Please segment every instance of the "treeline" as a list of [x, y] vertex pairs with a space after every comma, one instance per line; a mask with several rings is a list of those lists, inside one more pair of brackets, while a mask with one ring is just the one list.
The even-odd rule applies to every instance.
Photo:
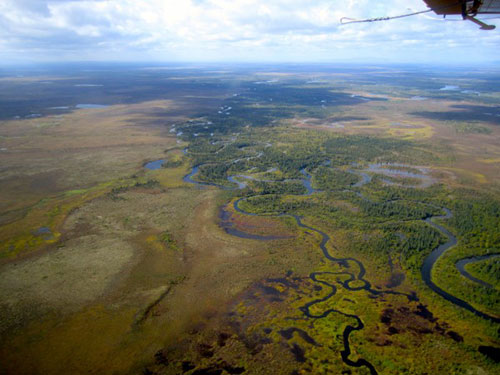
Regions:
[[275, 194], [271, 194], [269, 195], [264, 195], [254, 196], [240, 202], [240, 207], [246, 211], [259, 214], [270, 213], [286, 213], [295, 214], [297, 211], [307, 209], [314, 209], [318, 207], [316, 203], [309, 200], [283, 200], [282, 196]]
[[320, 165], [324, 161], [325, 157], [317, 152], [315, 153], [308, 147], [290, 149], [286, 148], [271, 148], [273, 147], [267, 149], [261, 158], [262, 163], [269, 166], [275, 166], [287, 176], [292, 178], [300, 176], [300, 170], [303, 168], [312, 168]]
[[416, 273], [419, 273], [424, 260], [427, 255], [441, 244], [445, 243], [447, 239], [438, 231], [434, 228], [421, 222], [412, 223], [401, 228], [401, 232], [404, 234], [404, 238], [401, 243], [400, 247], [401, 251], [401, 260], [405, 267]]
[[232, 145], [225, 145], [218, 148], [217, 151], [210, 153], [195, 153], [195, 151], [189, 155], [193, 158], [193, 164], [196, 165], [210, 163], [234, 163], [234, 161], [239, 159], [242, 160], [250, 156], [241, 151], [236, 147]]
[[[494, 286], [500, 286], [500, 257], [495, 257], [493, 258], [484, 260], [479, 262], [471, 263], [466, 266], [466, 270], [472, 274], [489, 283]], [[500, 253], [500, 249], [497, 249], [497, 252]]]
[[313, 180], [316, 188], [327, 191], [331, 190], [335, 190], [346, 189], [358, 182], [359, 177], [352, 173], [343, 171], [338, 169], [328, 168], [324, 166], [319, 166], [315, 171]]
[[448, 220], [448, 225], [452, 226], [456, 231], [464, 245], [472, 245], [483, 248], [500, 248], [500, 202], [493, 197], [485, 196], [478, 196], [478, 192], [462, 191], [460, 193], [466, 199], [452, 201], [450, 207], [454, 214], [452, 218]]
[[383, 226], [373, 225], [366, 227], [363, 231], [363, 226], [355, 225], [351, 225], [351, 229], [357, 229], [366, 235], [365, 241], [360, 241], [353, 238], [352, 243], [356, 250], [368, 254], [375, 259], [388, 259], [389, 254], [395, 264], [398, 259], [402, 267], [412, 272], [415, 277], [420, 277], [420, 271], [425, 257], [441, 244], [446, 242], [446, 238], [442, 236], [440, 232], [422, 222], [418, 222], [397, 223], [393, 223]]
[[378, 157], [386, 157], [388, 154], [412, 147], [412, 143], [408, 141], [394, 139], [371, 137], [365, 136], [352, 135], [348, 136], [344, 136], [332, 137], [324, 142], [324, 148], [333, 165], [344, 165], [353, 163], [362, 160], [369, 161], [373, 161]]
[[198, 180], [209, 182], [227, 182], [227, 178], [228, 174], [227, 173], [230, 167], [229, 165], [225, 164], [209, 164], [200, 166], [197, 176], [196, 176]]
[[467, 292], [465, 298], [469, 299], [482, 306], [481, 309], [483, 309], [483, 305], [487, 311], [490, 311], [494, 314], [498, 314], [498, 309], [500, 305], [500, 291], [496, 289], [487, 287], [480, 285], [474, 285], [474, 288], [467, 288]]
[[213, 142], [205, 138], [197, 138], [190, 142], [189, 147], [189, 153], [193, 155], [200, 154], [211, 154], [217, 152], [225, 146], [223, 144], [219, 143], [214, 144]]
[[371, 227], [372, 231], [377, 228], [377, 236], [370, 242], [370, 246], [365, 246], [359, 250], [369, 253], [376, 258], [382, 255], [390, 254], [394, 263], [398, 258], [401, 264], [405, 269], [409, 270], [418, 278], [425, 257], [441, 244], [446, 242], [447, 239], [437, 230], [422, 222], [404, 222], [387, 224], [381, 227]]
[[374, 178], [370, 184], [363, 187], [365, 194], [369, 195], [370, 199], [380, 201], [388, 201], [403, 200], [425, 202], [429, 202], [429, 204], [435, 204], [438, 206], [447, 205], [447, 202], [440, 198], [441, 196], [445, 196], [445, 193], [440, 185], [434, 185], [425, 189], [418, 189], [391, 185], [389, 186], [383, 185], [379, 179]]
[[286, 195], [290, 194], [295, 195], [300, 195], [306, 193], [306, 189], [303, 184], [299, 181], [277, 182], [252, 181], [251, 185], [259, 194], [266, 195], [272, 195], [281, 194]]
[[426, 218], [441, 213], [438, 208], [423, 204], [418, 202], [408, 201], [391, 201], [375, 202], [368, 200], [359, 200], [359, 206], [366, 215], [373, 217], [380, 217], [388, 219], [409, 220], [417, 220]]

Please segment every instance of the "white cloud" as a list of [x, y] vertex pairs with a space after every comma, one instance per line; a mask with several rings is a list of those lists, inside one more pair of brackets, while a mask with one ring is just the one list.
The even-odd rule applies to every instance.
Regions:
[[169, 60], [173, 58], [188, 60], [281, 60], [330, 61], [346, 59], [432, 60], [437, 59], [498, 60], [500, 56], [493, 47], [500, 47], [498, 31], [483, 32], [470, 22], [443, 21], [436, 16], [419, 16], [390, 21], [340, 26], [339, 21], [341, 17], [361, 18], [399, 15], [414, 10], [426, 9], [422, 0], [398, 1], [350, 0], [78, 0], [4, 0], [0, 4], [0, 45], [6, 58], [50, 59], [54, 56], [77, 60], [83, 55], [98, 59], [160, 59]]

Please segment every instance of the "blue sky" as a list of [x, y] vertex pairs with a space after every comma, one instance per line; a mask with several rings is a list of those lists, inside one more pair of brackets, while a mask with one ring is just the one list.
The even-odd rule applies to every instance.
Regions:
[[443, 20], [432, 13], [394, 21], [340, 26], [339, 19], [344, 16], [358, 18], [390, 16], [426, 9], [423, 0], [133, 0], [0, 0], [0, 52], [3, 62], [76, 61], [88, 60], [97, 61], [234, 61], [257, 62], [261, 61], [312, 62], [361, 62], [491, 63], [500, 61], [500, 20], [492, 19], [488, 22], [497, 25], [498, 29], [493, 31], [482, 31], [470, 22]]

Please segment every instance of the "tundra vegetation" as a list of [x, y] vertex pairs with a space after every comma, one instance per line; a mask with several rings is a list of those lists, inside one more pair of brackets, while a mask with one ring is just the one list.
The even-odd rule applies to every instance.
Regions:
[[[402, 67], [363, 68], [318, 66], [246, 67], [226, 66], [218, 72], [210, 68], [143, 69], [138, 67], [84, 71], [75, 66], [64, 72], [48, 69], [46, 73], [6, 72], [0, 80], [0, 156], [2, 161], [0, 195], [0, 373], [12, 374], [113, 373], [154, 374], [441, 374], [498, 374], [500, 301], [499, 275], [500, 233], [500, 125], [498, 71], [470, 73]], [[442, 245], [448, 249], [432, 263], [431, 282], [452, 298], [436, 292], [423, 277], [423, 263]], [[478, 257], [464, 266], [470, 278], [459, 271], [457, 261]], [[165, 160], [160, 168], [150, 170], [144, 166], [154, 160]], [[438, 90], [460, 79], [458, 90]], [[106, 106], [82, 109], [76, 105], [90, 102]]]

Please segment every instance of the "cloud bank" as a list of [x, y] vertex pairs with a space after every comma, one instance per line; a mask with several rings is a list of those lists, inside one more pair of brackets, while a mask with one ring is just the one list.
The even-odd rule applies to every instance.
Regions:
[[[389, 0], [385, 1], [367, 0], [122, 0], [1, 0], [0, 5], [0, 48], [4, 61], [105, 60], [138, 61], [156, 60], [161, 61], [277, 61], [332, 62], [336, 61], [417, 62], [453, 62], [476, 63], [500, 60], [500, 31], [482, 31], [470, 22], [443, 20], [432, 13], [398, 20], [341, 26], [339, 22], [341, 17], [361, 18], [391, 16], [426, 9], [422, 0]], [[500, 25], [497, 19], [490, 19], [489, 23]]]

